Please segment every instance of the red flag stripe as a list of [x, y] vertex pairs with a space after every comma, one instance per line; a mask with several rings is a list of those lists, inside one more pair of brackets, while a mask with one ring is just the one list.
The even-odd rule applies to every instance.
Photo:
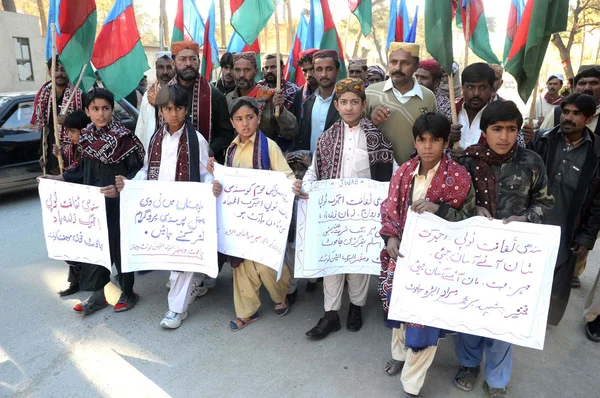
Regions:
[[230, 0], [230, 4], [231, 14], [233, 15], [241, 6], [244, 2], [244, 0]]
[[180, 30], [182, 32], [184, 32], [184, 26], [183, 5], [183, 0], [178, 0], [177, 9], [175, 18], [174, 22], [174, 26]]
[[134, 11], [132, 6], [128, 6], [116, 19], [104, 25], [97, 38], [95, 44], [92, 57], [92, 62], [97, 69], [103, 68], [113, 63], [130, 52], [140, 39], [135, 17]]
[[506, 63], [510, 62], [511, 60], [520, 50], [524, 48], [527, 42], [527, 38], [531, 20], [535, 0], [528, 0], [522, 16], [520, 24], [515, 35], [511, 49], [507, 58]]
[[324, 31], [327, 31], [331, 29], [335, 29], [335, 25], [332, 17], [328, 2], [328, 0], [320, 0], [322, 11], [324, 23]]

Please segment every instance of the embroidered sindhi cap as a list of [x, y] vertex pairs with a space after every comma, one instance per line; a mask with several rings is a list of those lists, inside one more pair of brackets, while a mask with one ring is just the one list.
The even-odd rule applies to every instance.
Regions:
[[176, 42], [172, 43], [172, 52], [173, 56], [176, 56], [179, 52], [184, 50], [188, 50], [188, 49], [193, 51], [197, 54], [199, 54], [199, 47], [198, 43], [191, 41], [178, 41], [180, 42]]
[[391, 42], [390, 45], [389, 53], [390, 55], [395, 52], [401, 50], [402, 50], [408, 53], [412, 56], [415, 57], [419, 57], [420, 55], [420, 47], [419, 45], [414, 43], [400, 42]]
[[244, 60], [248, 60], [254, 67], [257, 67], [256, 58], [256, 53], [254, 52], [241, 52], [237, 53], [233, 53], [233, 60], [234, 64], [238, 61], [244, 59]]
[[324, 50], [320, 50], [316, 51], [313, 55], [313, 60], [321, 58], [331, 58], [335, 61], [339, 62], [339, 56], [337, 52], [334, 50], [326, 49]]
[[359, 97], [364, 100], [365, 98], [365, 88], [364, 83], [361, 79], [355, 78], [346, 78], [337, 82], [335, 86], [335, 90], [336, 98], [338, 98], [345, 93], [351, 92], [356, 94]]

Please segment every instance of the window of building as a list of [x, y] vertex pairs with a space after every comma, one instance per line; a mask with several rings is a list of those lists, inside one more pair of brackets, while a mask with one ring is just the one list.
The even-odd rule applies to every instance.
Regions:
[[30, 48], [29, 42], [29, 38], [22, 38], [14, 37], [13, 40], [15, 50], [17, 65], [19, 80], [22, 81], [34, 81], [33, 71]]

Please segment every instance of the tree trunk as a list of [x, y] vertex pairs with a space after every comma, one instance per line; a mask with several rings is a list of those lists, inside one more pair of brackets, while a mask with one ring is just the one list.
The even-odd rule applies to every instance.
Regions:
[[287, 35], [287, 39], [289, 51], [287, 52], [291, 52], [292, 46], [293, 48], [294, 33], [292, 16], [291, 5], [290, 0], [284, 0], [284, 5], [286, 9], [287, 20], [288, 24]]
[[1, 0], [2, 6], [4, 11], [13, 12], [17, 12], [14, 0]]
[[46, 36], [47, 26], [47, 20], [44, 8], [44, 5], [43, 0], [37, 0], [37, 5], [39, 13], [40, 23], [41, 23], [42, 35]]
[[225, 1], [223, 0], [219, 0], [220, 21], [221, 39], [222, 44], [221, 42], [222, 47], [226, 48], [228, 44], [226, 36], [226, 32], [225, 11]]
[[377, 29], [373, 28], [372, 33], [374, 43], [380, 60], [380, 62], [384, 69], [387, 69], [388, 65], [387, 61], [383, 58], [381, 50], [382, 50], [381, 44], [378, 38], [376, 33]]
[[560, 55], [561, 61], [566, 77], [570, 78], [574, 77], [573, 68], [572, 68], [570, 52], [565, 45], [562, 39], [558, 33], [554, 33], [551, 40], [558, 50]]
[[358, 33], [354, 46], [352, 56], [352, 58], [356, 58], [359, 50], [360, 41], [362, 37], [362, 32], [360, 28], [359, 27]]

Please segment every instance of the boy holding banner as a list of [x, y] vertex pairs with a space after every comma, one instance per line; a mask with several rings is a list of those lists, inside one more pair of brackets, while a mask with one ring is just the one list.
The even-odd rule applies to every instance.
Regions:
[[[150, 140], [143, 168], [135, 175], [134, 180], [183, 181], [190, 181], [207, 183], [212, 182], [214, 197], [220, 196], [222, 188], [218, 181], [213, 181], [213, 176], [207, 171], [206, 166], [209, 156], [209, 144], [201, 133], [196, 131], [190, 120], [186, 120], [188, 108], [188, 95], [185, 89], [177, 85], [169, 85], [162, 88], [156, 97], [156, 103], [165, 122], [154, 134]], [[190, 303], [194, 301], [197, 291], [204, 288], [202, 278], [205, 274], [197, 274], [190, 272], [170, 271], [170, 290], [168, 296], [168, 303], [169, 309], [160, 324], [165, 329], [177, 329], [187, 316], [187, 309]], [[117, 176], [116, 187], [120, 193], [124, 187], [125, 177]]]
[[[114, 95], [104, 88], [95, 88], [86, 94], [86, 112], [92, 123], [82, 131], [80, 142], [82, 153], [82, 160], [59, 176], [43, 176], [47, 178], [100, 187], [100, 192], [105, 195], [109, 241], [111, 260], [115, 264], [122, 293], [114, 308], [115, 312], [126, 311], [134, 307], [139, 300], [139, 295], [133, 291], [134, 281], [134, 273], [121, 273], [120, 223], [119, 194], [115, 186], [116, 175], [123, 175], [133, 178], [142, 166], [145, 153], [142, 143], [134, 134], [112, 118], [114, 107]], [[86, 315], [108, 306], [104, 292], [104, 286], [110, 282], [110, 270], [102, 266], [90, 264], [82, 264], [80, 290], [93, 292], [90, 297], [75, 306], [73, 310]]]
[[[361, 79], [347, 78], [336, 83], [334, 105], [341, 118], [337, 121], [318, 138], [312, 163], [302, 181], [307, 182], [330, 179], [349, 178], [367, 178], [379, 181], [387, 181], [391, 178], [393, 163], [393, 154], [392, 145], [374, 125], [371, 121], [362, 115], [367, 106], [364, 83]], [[351, 331], [359, 331], [362, 326], [361, 307], [365, 305], [370, 274], [338, 274], [325, 276], [323, 282], [325, 314], [312, 329], [305, 333], [310, 339], [323, 339], [331, 332], [340, 331], [340, 321], [338, 313], [340, 309], [345, 282], [347, 281], [350, 302], [346, 328]]]
[[[261, 121], [260, 105], [256, 99], [249, 97], [239, 97], [231, 102], [230, 111], [231, 121], [238, 135], [233, 141], [226, 152], [226, 166], [233, 167], [277, 171], [285, 173], [287, 178], [293, 180], [292, 190], [295, 195], [299, 195], [301, 190], [301, 181], [295, 179], [294, 175], [280, 149], [274, 141], [266, 137], [259, 128]], [[261, 303], [259, 297], [259, 292], [261, 285], [265, 286], [275, 304], [274, 311], [277, 316], [283, 316], [287, 314], [289, 307], [287, 296], [290, 278], [288, 267], [284, 264], [281, 270], [281, 276], [277, 281], [277, 271], [257, 262], [231, 256], [227, 256], [233, 269], [235, 318], [230, 322], [229, 329], [233, 331], [238, 331], [259, 319], [259, 310]], [[212, 172], [215, 159], [211, 158], [208, 169]]]
[[[554, 199], [548, 192], [548, 180], [544, 163], [541, 157], [533, 151], [519, 147], [517, 138], [524, 119], [513, 101], [495, 101], [488, 104], [481, 116], [480, 125], [484, 143], [469, 146], [459, 159], [473, 177], [476, 194], [476, 214], [491, 219], [502, 219], [506, 223], [514, 221], [538, 223], [542, 223], [544, 216], [554, 205]], [[507, 396], [506, 387], [509, 381], [512, 367], [512, 345], [506, 342], [489, 338], [459, 333], [456, 340], [456, 354], [462, 366], [454, 379], [455, 387], [465, 391], [472, 390], [479, 372], [484, 351], [486, 356], [484, 389], [490, 397]]]
[[417, 396], [422, 388], [428, 369], [432, 363], [437, 349], [438, 339], [445, 337], [445, 331], [437, 328], [387, 319], [390, 300], [393, 293], [393, 282], [397, 258], [402, 256], [399, 249], [407, 216], [410, 210], [420, 213], [429, 212], [449, 221], [458, 221], [469, 218], [475, 211], [475, 192], [471, 183], [471, 177], [465, 168], [444, 155], [444, 150], [448, 147], [451, 123], [448, 119], [440, 114], [430, 112], [422, 115], [416, 119], [412, 130], [417, 156], [406, 162], [395, 172], [390, 183], [388, 198], [381, 205], [382, 228], [380, 234], [386, 243], [386, 247], [381, 252], [381, 270], [378, 287], [386, 319], [385, 325], [392, 328], [392, 359], [386, 363], [384, 370], [390, 377], [401, 372], [401, 380], [406, 396]]

